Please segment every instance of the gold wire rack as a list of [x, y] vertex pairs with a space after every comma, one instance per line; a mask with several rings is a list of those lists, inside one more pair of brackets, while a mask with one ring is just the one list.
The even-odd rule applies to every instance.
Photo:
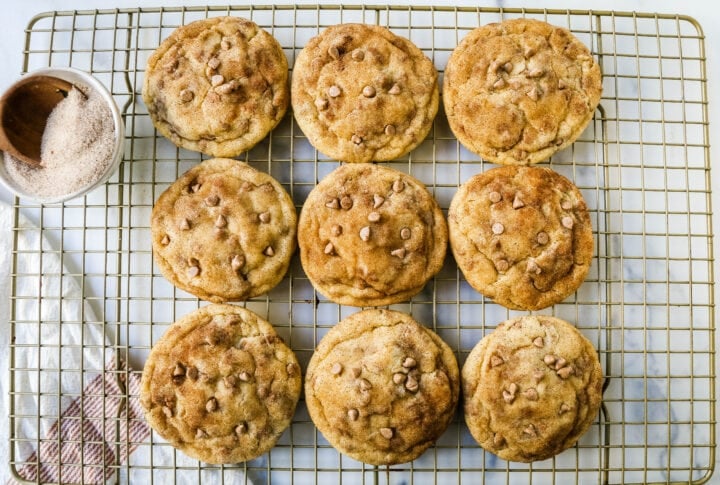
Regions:
[[[464, 35], [477, 25], [525, 15], [568, 28], [588, 46], [602, 67], [604, 94], [593, 122], [574, 145], [551, 158], [550, 166], [578, 184], [590, 208], [597, 248], [590, 275], [577, 294], [543, 312], [574, 322], [598, 349], [606, 378], [602, 411], [588, 433], [573, 448], [552, 459], [531, 464], [508, 463], [482, 451], [473, 440], [459, 415], [433, 448], [412, 463], [385, 468], [367, 466], [338, 454], [313, 427], [302, 399], [291, 426], [271, 452], [249, 463], [214, 467], [190, 460], [153, 435], [137, 442], [107, 430], [136, 424], [112, 414], [100, 414], [103, 441], [112, 449], [135, 449], [127, 462], [84, 463], [83, 452], [73, 462], [82, 467], [104, 467], [118, 481], [171, 483], [312, 483], [556, 483], [705, 482], [715, 468], [714, 284], [710, 189], [709, 136], [704, 38], [700, 25], [690, 17], [602, 11], [311, 5], [128, 9], [52, 12], [36, 16], [27, 27], [23, 71], [50, 66], [71, 66], [91, 72], [110, 88], [123, 111], [127, 134], [125, 161], [110, 182], [81, 199], [47, 207], [16, 198], [13, 268], [10, 417], [12, 470], [16, 474], [27, 465], [58, 465], [60, 459], [30, 453], [49, 439], [47, 429], [65, 418], [64, 409], [74, 399], [80, 402], [80, 416], [92, 397], [130, 399], [137, 397], [125, 386], [118, 396], [82, 394], [82, 383], [110, 372], [120, 383], [140, 374], [149, 349], [171, 322], [199, 306], [201, 302], [166, 282], [152, 264], [149, 222], [154, 199], [181, 174], [202, 159], [199, 154], [179, 149], [155, 132], [140, 96], [146, 58], [173, 29], [196, 19], [230, 14], [250, 18], [276, 36], [292, 64], [302, 46], [325, 27], [342, 22], [380, 24], [412, 40], [433, 60], [441, 75], [450, 53]], [[449, 256], [441, 273], [407, 304], [393, 305], [434, 329], [454, 348], [461, 364], [474, 344], [500, 322], [515, 315], [472, 291]], [[266, 296], [245, 303], [271, 321], [306, 366], [318, 340], [339, 320], [356, 310], [331, 303], [314, 292], [296, 257], [285, 280]], [[337, 163], [314, 151], [289, 114], [276, 130], [242, 159], [280, 180], [300, 208], [308, 193]], [[461, 182], [488, 168], [486, 163], [463, 148], [452, 135], [442, 109], [427, 140], [409, 155], [387, 164], [412, 174], [426, 183], [445, 210]], [[99, 365], [83, 359], [69, 367], [65, 351], [100, 352]], [[63, 341], [74, 325], [80, 327], [80, 341]], [[57, 384], [71, 377], [81, 383], [76, 390]], [[60, 268], [48, 269], [44, 263], [52, 257], [60, 258]], [[68, 319], [70, 304], [81, 306], [80, 316]], [[27, 246], [18, 243], [26, 235], [41, 241]], [[61, 281], [57, 288], [39, 283], [53, 277]], [[79, 285], [77, 294], [63, 290], [73, 280]], [[42, 312], [51, 303], [60, 304], [60, 312]], [[94, 331], [101, 335], [101, 343], [87, 341]], [[111, 370], [101, 364], [109, 359], [118, 362]], [[91, 444], [78, 437], [80, 449]], [[38, 355], [54, 357], [50, 364]]]

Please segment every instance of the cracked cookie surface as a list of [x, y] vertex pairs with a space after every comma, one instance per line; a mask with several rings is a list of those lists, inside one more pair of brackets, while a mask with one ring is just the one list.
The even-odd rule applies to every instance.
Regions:
[[506, 166], [491, 169], [476, 175], [461, 186], [451, 202], [448, 218], [451, 249], [458, 265], [470, 285], [485, 296], [510, 309], [535, 310], [545, 308], [561, 301], [577, 290], [586, 277], [592, 260], [594, 243], [590, 219], [586, 204], [578, 188], [563, 176], [545, 167]]
[[465, 420], [472, 435], [484, 449], [506, 460], [524, 462], [545, 460], [574, 445], [595, 420], [601, 404], [603, 379], [601, 367], [594, 347], [574, 326], [562, 320], [547, 316], [525, 316], [503, 322], [491, 333], [483, 338], [470, 353], [462, 369], [462, 379]]
[[405, 155], [422, 142], [430, 130], [439, 106], [439, 91], [436, 71], [431, 61], [410, 41], [394, 34], [384, 27], [360, 24], [340, 24], [328, 28], [310, 40], [297, 57], [293, 70], [292, 85], [292, 107], [298, 124], [313, 146], [322, 153], [339, 161], [352, 162], [386, 161]]
[[267, 135], [282, 119], [289, 103], [288, 64], [281, 46], [271, 35], [249, 20], [237, 17], [218, 17], [196, 21], [178, 28], [164, 40], [148, 60], [142, 94], [152, 122], [161, 134], [180, 147], [218, 157], [234, 157], [250, 149]]
[[600, 69], [587, 47], [566, 29], [531, 19], [514, 19], [477, 28], [466, 35], [451, 55], [444, 74], [443, 101], [450, 127], [460, 142], [471, 151], [492, 162], [511, 165], [536, 163], [547, 159], [554, 153], [575, 141], [591, 120], [602, 94], [602, 78]]
[[316, 426], [335, 448], [354, 459], [375, 465], [404, 463], [417, 458], [444, 432], [454, 415], [459, 395], [459, 370], [454, 354], [438, 335], [418, 323], [407, 314], [395, 311], [371, 309], [355, 313], [334, 326], [320, 342], [308, 365], [305, 383], [305, 397], [310, 415]]
[[438, 204], [422, 183], [413, 177], [390, 168], [371, 164], [345, 164], [329, 174], [311, 191], [301, 211], [298, 232], [301, 263], [312, 284], [320, 293], [340, 304], [358, 306], [381, 306], [408, 300], [423, 289], [424, 285], [442, 268], [447, 246], [447, 225]]
[[301, 373], [294, 353], [282, 340], [269, 323], [250, 311], [233, 305], [213, 304], [196, 310], [174, 323], [153, 347], [144, 368], [141, 384], [140, 399], [146, 413], [146, 420], [159, 435], [189, 456], [212, 464], [235, 463], [254, 459], [270, 450], [290, 423], [301, 391]]
[[153, 208], [151, 219], [151, 230], [154, 260], [167, 280], [179, 288], [206, 300], [217, 302], [244, 300], [267, 292], [281, 281], [287, 270], [296, 245], [297, 216], [293, 202], [282, 186], [270, 176], [234, 159], [209, 159], [190, 169], [160, 195]]

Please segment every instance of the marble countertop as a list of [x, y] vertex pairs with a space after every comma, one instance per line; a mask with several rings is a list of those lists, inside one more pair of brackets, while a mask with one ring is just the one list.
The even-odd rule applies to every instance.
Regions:
[[[715, 167], [711, 171], [712, 203], [715, 210], [712, 219], [713, 227], [720, 227], [720, 172], [716, 167], [720, 160], [720, 144], [715, 143], [714, 133], [720, 131], [720, 49], [713, 48], [720, 45], [720, 4], [712, 5], [706, 0], [667, 1], [625, 0], [587, 0], [583, 2], [565, 0], [531, 1], [522, 2], [498, 0], [481, 4], [485, 7], [568, 9], [583, 9], [629, 11], [688, 15], [696, 19], [703, 28], [706, 48], [710, 135], [710, 159]], [[51, 11], [143, 7], [199, 5], [228, 5], [228, 1], [206, 0], [202, 2], [170, 0], [160, 2], [149, 0], [117, 0], [113, 3], [85, 0], [38, 0], [33, 2], [16, 2], [4, 12], [6, 23], [4, 28], [0, 30], [0, 55], [4, 69], [0, 71], [0, 92], [17, 79], [21, 71], [25, 38], [24, 29], [32, 17], [40, 12]], [[355, 2], [351, 3], [418, 5], [439, 5], [445, 2], [434, 0], [416, 0], [411, 2], [387, 1], [381, 2]], [[0, 482], [5, 482], [7, 458], [0, 446]], [[0, 416], [7, 408], [7, 392], [0, 385]], [[662, 368], [663, 362], [646, 359], [645, 366], [646, 372], [652, 372], [655, 365]], [[0, 185], [0, 201], [9, 202], [13, 201], [13, 196]], [[452, 5], [463, 6], [479, 6], [478, 2], [456, 0]], [[253, 4], [281, 4], [286, 3], [281, 1], [272, 2], [257, 0]], [[714, 473], [711, 483], [720, 483], [720, 474]], [[715, 287], [715, 301], [720, 301], [720, 287]], [[642, 366], [641, 362], [632, 362], [629, 356], [624, 365], [635, 364]], [[339, 2], [302, 1], [296, 3], [335, 3]], [[720, 247], [720, 240], [714, 237], [714, 248]], [[1, 373], [8, 367], [5, 362], [0, 367]], [[628, 440], [636, 439], [628, 429]], [[716, 261], [714, 270], [717, 275], [720, 269]], [[629, 393], [624, 396], [642, 398], [642, 392], [637, 397]], [[716, 374], [720, 374], [720, 365], [717, 365]], [[6, 435], [0, 432], [0, 441]], [[637, 275], [630, 275], [634, 278], [643, 278]], [[642, 348], [642, 341], [637, 344]]]

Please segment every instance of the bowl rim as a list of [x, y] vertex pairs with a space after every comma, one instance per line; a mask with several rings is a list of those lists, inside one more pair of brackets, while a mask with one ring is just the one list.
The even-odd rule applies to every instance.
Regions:
[[27, 72], [6, 89], [11, 89], [19, 82], [29, 76], [50, 76], [65, 80], [70, 82], [84, 84], [89, 88], [99, 93], [110, 109], [114, 124], [115, 142], [111, 158], [111, 162], [99, 178], [73, 192], [51, 197], [42, 197], [22, 189], [8, 176], [5, 166], [5, 153], [0, 150], [0, 183], [17, 197], [26, 198], [44, 204], [50, 204], [64, 202], [84, 195], [106, 182], [115, 173], [123, 159], [124, 151], [125, 129], [120, 110], [114, 98], [106, 86], [90, 73], [83, 70], [71, 67], [47, 67]]

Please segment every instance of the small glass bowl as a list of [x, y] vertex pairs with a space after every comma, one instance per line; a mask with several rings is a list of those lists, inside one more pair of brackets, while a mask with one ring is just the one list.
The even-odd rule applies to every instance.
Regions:
[[115, 140], [112, 155], [112, 161], [101, 175], [87, 185], [73, 192], [54, 197], [44, 198], [23, 189], [9, 176], [5, 165], [4, 154], [0, 151], [0, 182], [9, 190], [20, 197], [30, 199], [45, 204], [58, 203], [82, 196], [106, 182], [118, 168], [123, 158], [124, 150], [125, 130], [120, 111], [113, 97], [106, 87], [94, 77], [88, 73], [78, 69], [66, 67], [51, 67], [34, 71], [25, 75], [23, 79], [29, 76], [52, 76], [74, 84], [87, 87], [101, 95], [111, 112], [114, 124]]

